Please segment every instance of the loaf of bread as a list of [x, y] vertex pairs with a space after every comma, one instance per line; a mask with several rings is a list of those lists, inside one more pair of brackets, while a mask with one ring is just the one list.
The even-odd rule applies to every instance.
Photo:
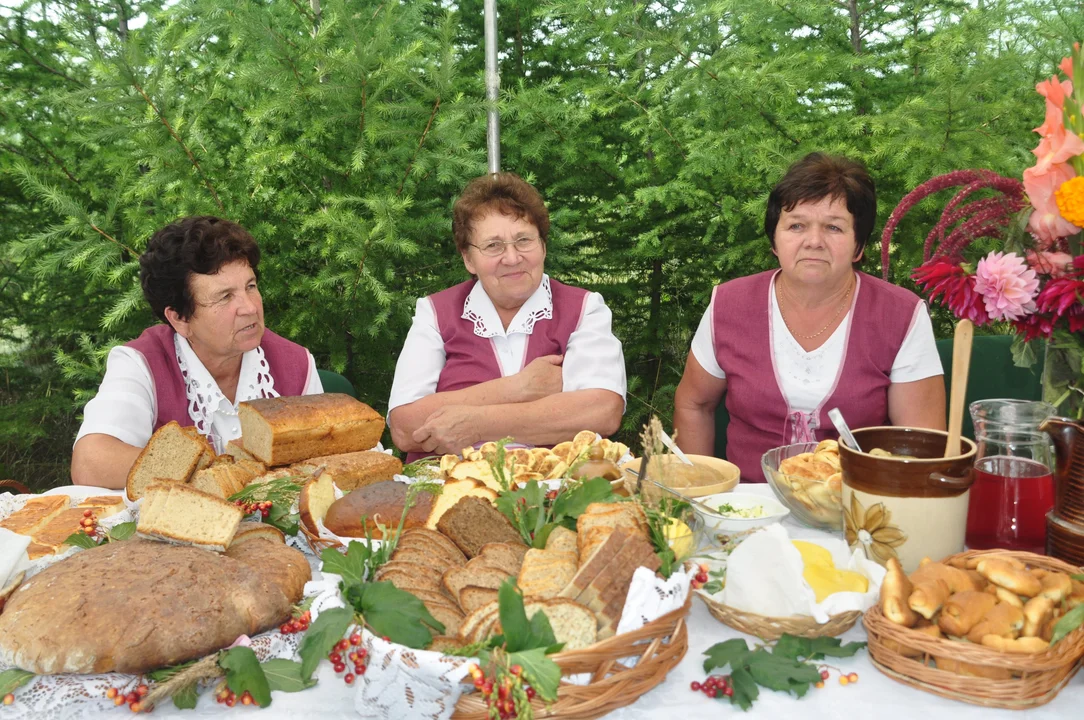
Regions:
[[368, 450], [377, 445], [384, 429], [384, 419], [370, 407], [346, 394], [325, 394], [258, 399], [239, 403], [238, 414], [241, 422], [243, 447], [257, 459], [269, 466], [291, 465], [314, 457]]
[[205, 493], [185, 484], [166, 483], [150, 485], [146, 490], [146, 495], [137, 526], [137, 532], [140, 536], [189, 545], [208, 550], [223, 551], [229, 546], [243, 516], [242, 508], [219, 497]]
[[389, 454], [373, 450], [362, 450], [364, 451], [314, 457], [304, 461], [305, 466], [322, 467], [333, 477], [335, 485], [345, 493], [376, 482], [391, 480], [397, 474], [401, 474], [403, 466], [401, 461]]
[[238, 438], [228, 442], [225, 450], [225, 454], [232, 457], [236, 460], [245, 460], [258, 462], [251, 453], [244, 449], [242, 438]]
[[525, 545], [520, 535], [505, 516], [496, 509], [490, 501], [470, 494], [459, 499], [456, 504], [446, 511], [438, 522], [437, 527], [439, 531], [453, 541], [468, 558], [472, 558], [480, 554], [482, 547], [489, 543], [510, 543], [514, 545]]
[[188, 484], [201, 491], [223, 498], [228, 498], [244, 489], [253, 479], [265, 472], [265, 466], [261, 463], [249, 460], [242, 460], [230, 462], [215, 463], [204, 469], [196, 471]]
[[299, 602], [304, 594], [304, 586], [311, 578], [311, 569], [305, 557], [301, 552], [282, 543], [265, 537], [260, 537], [250, 541], [230, 546], [224, 555], [246, 565], [284, 593], [288, 601], [292, 604]]
[[62, 553], [68, 549], [66, 541], [71, 535], [80, 531], [86, 510], [92, 508], [71, 508], [63, 510], [32, 535], [32, 541], [26, 551], [30, 560], [34, 560], [44, 556]]
[[[367, 529], [373, 539], [382, 539], [383, 535], [380, 525], [391, 531], [397, 528], [405, 506], [408, 485], [395, 481], [385, 481], [363, 487], [348, 494], [331, 504], [324, 518], [325, 527], [334, 534], [345, 537], [365, 537]], [[434, 498], [429, 492], [419, 492], [402, 528], [407, 529], [426, 527], [429, 516], [433, 508]]]
[[644, 511], [638, 504], [629, 502], [617, 503], [590, 503], [577, 520], [578, 557], [581, 565], [589, 560], [591, 556], [606, 540], [616, 527], [622, 527], [640, 536], [645, 539], [649, 539], [647, 519]]
[[436, 530], [439, 522], [443, 515], [463, 497], [472, 496], [483, 498], [490, 502], [496, 501], [497, 493], [480, 481], [472, 479], [463, 479], [461, 480], [449, 480], [444, 483], [441, 493], [435, 500], [434, 507], [428, 520], [427, 527], [432, 530]]
[[0, 665], [13, 666], [38, 674], [115, 672], [137, 674], [203, 657], [234, 642], [241, 635], [254, 635], [283, 623], [290, 616], [291, 602], [276, 576], [266, 569], [286, 563], [298, 563], [297, 572], [309, 570], [304, 558], [292, 548], [261, 541], [277, 550], [276, 554], [251, 565], [237, 559], [184, 546], [132, 539], [91, 548], [53, 565], [26, 581], [11, 595], [0, 618]]
[[45, 495], [30, 498], [23, 507], [6, 518], [0, 521], [0, 527], [15, 533], [30, 536], [41, 529], [51, 520], [69, 507], [71, 499], [65, 495]]
[[187, 482], [195, 471], [201, 468], [201, 463], [208, 464], [214, 456], [213, 449], [202, 436], [172, 421], [156, 430], [130, 469], [127, 478], [126, 488], [128, 499], [134, 501], [142, 497], [148, 485], [156, 481]]

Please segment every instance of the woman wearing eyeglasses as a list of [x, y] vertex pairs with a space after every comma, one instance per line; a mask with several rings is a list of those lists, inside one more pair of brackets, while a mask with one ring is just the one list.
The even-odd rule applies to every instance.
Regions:
[[432, 454], [456, 453], [471, 445], [510, 436], [525, 444], [550, 445], [570, 439], [580, 430], [593, 430], [605, 436], [618, 430], [625, 403], [626, 379], [621, 343], [611, 332], [611, 314], [600, 295], [554, 281], [543, 272], [549, 229], [548, 212], [538, 191], [512, 172], [482, 176], [469, 183], [453, 207], [453, 233], [456, 246], [472, 279], [417, 301], [413, 322], [398, 361], [390, 397], [388, 419], [395, 445], [408, 453], [407, 462]]

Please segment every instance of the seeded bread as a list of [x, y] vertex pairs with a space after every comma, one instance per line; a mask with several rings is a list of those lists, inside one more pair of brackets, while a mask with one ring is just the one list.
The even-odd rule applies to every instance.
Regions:
[[426, 526], [432, 530], [437, 530], [439, 521], [447, 511], [451, 508], [462, 498], [468, 496], [474, 496], [483, 498], [491, 502], [495, 501], [497, 496], [496, 492], [479, 481], [472, 479], [463, 479], [459, 480], [448, 480], [443, 486], [441, 494], [435, 499], [434, 506]]
[[418, 547], [397, 547], [391, 556], [389, 560], [411, 563], [417, 565], [422, 565], [430, 568], [435, 572], [442, 574], [453, 567], [458, 567], [444, 556], [436, 553], [430, 552]]
[[459, 592], [459, 601], [462, 608], [463, 612], [468, 613], [473, 611], [494, 601], [498, 600], [498, 589], [488, 588], [471, 585], [467, 585]]
[[[49, 567], [22, 584], [8, 600], [0, 619], [0, 665], [18, 667], [37, 674], [72, 673], [94, 674], [112, 672], [136, 674], [201, 658], [234, 642], [241, 635], [252, 636], [283, 623], [290, 615], [290, 602], [283, 590], [265, 576], [263, 567], [247, 565], [231, 557], [187, 547], [130, 538], [86, 550]], [[295, 553], [282, 545], [278, 549]]]
[[417, 549], [424, 553], [437, 555], [448, 562], [448, 565], [463, 565], [468, 561], [457, 546], [441, 533], [423, 528], [415, 528], [404, 531], [397, 544], [397, 551], [403, 551], [410, 549]]
[[[393, 481], [385, 481], [360, 488], [345, 495], [330, 506], [324, 519], [324, 523], [328, 530], [337, 535], [347, 537], [364, 537], [367, 528], [374, 540], [384, 538], [378, 524], [382, 524], [392, 531], [398, 526], [405, 505], [408, 486], [404, 483]], [[425, 527], [435, 499], [430, 493], [420, 492], [405, 519], [404, 529]]]
[[466, 615], [460, 626], [458, 638], [463, 645], [478, 642], [480, 631], [499, 611], [499, 602], [495, 600], [472, 611]]
[[367, 405], [345, 394], [330, 393], [326, 394], [257, 399], [240, 403], [238, 413], [242, 429], [243, 447], [258, 460], [270, 466], [288, 465], [315, 457], [369, 450], [377, 444], [384, 430], [384, 418]]
[[389, 581], [397, 588], [411, 592], [418, 590], [439, 593], [444, 593], [440, 575], [428, 566], [398, 561], [385, 563], [376, 573], [373, 579], [377, 581]]
[[548, 537], [544, 549], [562, 552], [571, 552], [578, 558], [578, 552], [577, 533], [562, 526], [558, 526], [553, 529]]
[[468, 558], [473, 558], [481, 552], [481, 548], [488, 543], [510, 543], [514, 545], [525, 545], [519, 534], [505, 516], [501, 513], [486, 499], [474, 496], [467, 496], [462, 498], [443, 515], [438, 523], [438, 530], [452, 540]]
[[305, 465], [316, 467], [323, 466], [326, 472], [330, 473], [334, 479], [335, 485], [345, 493], [376, 482], [392, 480], [394, 475], [402, 473], [402, 462], [392, 455], [377, 450], [363, 450], [355, 452], [314, 457], [304, 461]]
[[459, 601], [460, 607], [464, 607], [460, 595], [460, 590], [469, 585], [497, 590], [510, 575], [501, 571], [482, 565], [471, 565], [477, 561], [472, 559], [466, 566], [453, 568], [445, 572], [441, 579], [441, 583], [445, 591]]
[[126, 485], [128, 499], [133, 501], [142, 497], [148, 485], [156, 480], [162, 480], [183, 483], [187, 482], [203, 460], [208, 446], [203, 438], [186, 431], [173, 421], [161, 427], [154, 433], [133, 464], [128, 474]]
[[500, 543], [488, 543], [482, 547], [477, 560], [483, 560], [485, 564], [501, 571], [508, 575], [518, 575], [528, 548], [523, 544]]
[[577, 569], [577, 557], [575, 553], [552, 550], [531, 549], [527, 551], [518, 575], [517, 583], [525, 596], [544, 598], [556, 598], [575, 576]]
[[0, 522], [0, 527], [18, 534], [30, 536], [42, 528], [52, 519], [68, 508], [70, 504], [70, 498], [65, 495], [44, 495], [30, 498], [22, 508]]
[[538, 603], [526, 603], [525, 607], [528, 618], [533, 618], [537, 612], [542, 612], [548, 619], [557, 642], [565, 644], [563, 650], [578, 650], [589, 646], [597, 642], [597, 622], [594, 613], [588, 608], [574, 601], [563, 598], [554, 598]]

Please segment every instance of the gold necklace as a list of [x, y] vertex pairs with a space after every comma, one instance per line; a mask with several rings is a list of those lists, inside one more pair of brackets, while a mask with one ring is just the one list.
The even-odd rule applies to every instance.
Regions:
[[796, 339], [813, 339], [824, 333], [837, 319], [845, 306], [847, 305], [853, 286], [850, 286], [844, 296], [843, 301], [829, 322], [816, 333], [808, 335], [797, 335], [787, 320], [782, 300], [786, 293], [782, 283], [782, 277], [780, 280], [777, 284], [777, 294], [780, 313], [786, 327]]

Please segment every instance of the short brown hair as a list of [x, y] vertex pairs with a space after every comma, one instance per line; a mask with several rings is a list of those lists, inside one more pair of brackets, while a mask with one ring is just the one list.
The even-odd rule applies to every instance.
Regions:
[[488, 212], [495, 211], [512, 218], [525, 219], [536, 227], [543, 244], [547, 244], [550, 225], [548, 212], [542, 197], [536, 189], [513, 172], [503, 172], [485, 175], [471, 180], [453, 206], [453, 236], [459, 253], [466, 253], [471, 244], [473, 224]]
[[195, 308], [189, 281], [192, 274], [215, 274], [225, 265], [238, 261], [246, 261], [257, 275], [260, 258], [260, 251], [250, 233], [239, 224], [212, 216], [191, 216], [177, 220], [154, 233], [148, 243], [146, 251], [140, 256], [140, 280], [144, 296], [156, 316], [164, 322], [166, 308], [173, 308], [184, 320], [190, 318]]
[[770, 193], [765, 215], [764, 228], [773, 248], [775, 232], [782, 210], [790, 211], [801, 202], [815, 202], [827, 197], [845, 201], [847, 209], [854, 217], [856, 245], [855, 257], [859, 257], [872, 234], [876, 218], [876, 192], [874, 183], [863, 163], [844, 157], [815, 152], [807, 155], [792, 165], [785, 175]]

